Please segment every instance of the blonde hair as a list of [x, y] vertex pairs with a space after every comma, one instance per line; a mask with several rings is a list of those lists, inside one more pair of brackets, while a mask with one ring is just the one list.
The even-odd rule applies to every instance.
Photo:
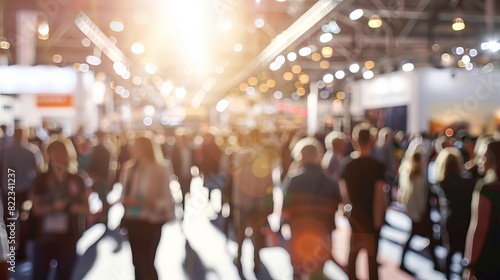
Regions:
[[67, 171], [72, 174], [78, 174], [78, 167], [77, 154], [74, 146], [70, 139], [59, 134], [55, 134], [50, 137], [49, 143], [46, 147], [44, 152], [46, 160], [46, 164], [44, 168], [44, 172], [50, 170], [51, 166], [50, 155], [52, 151], [59, 149], [64, 149], [65, 153], [67, 153], [69, 161], [67, 167]]
[[435, 164], [436, 171], [437, 177], [436, 177], [438, 182], [442, 182], [445, 178], [451, 174], [460, 174], [463, 169], [463, 158], [460, 152], [457, 148], [453, 147], [447, 147], [440, 151], [436, 159]]

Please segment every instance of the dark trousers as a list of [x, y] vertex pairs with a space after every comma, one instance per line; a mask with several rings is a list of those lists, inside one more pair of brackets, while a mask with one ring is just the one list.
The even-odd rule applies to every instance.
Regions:
[[255, 269], [259, 270], [260, 266], [260, 254], [259, 256], [260, 249], [264, 248], [265, 243], [264, 236], [261, 231], [262, 227], [267, 221], [267, 215], [261, 211], [254, 209], [243, 209], [239, 208], [241, 209], [237, 209], [239, 217], [238, 222], [236, 233], [236, 241], [238, 245], [237, 264], [241, 264], [242, 248], [243, 242], [246, 236], [245, 231], [247, 227], [252, 227], [252, 234], [251, 239], [253, 243], [254, 247], [254, 261]]
[[158, 280], [158, 275], [154, 263], [157, 249], [161, 236], [162, 224], [152, 224], [146, 221], [138, 220], [131, 220], [127, 222], [128, 235], [132, 253], [132, 258], [135, 271], [135, 280]]
[[378, 249], [379, 233], [360, 233], [352, 232], [350, 242], [350, 249], [347, 272], [349, 279], [352, 280], [358, 279], [356, 277], [356, 262], [360, 249], [366, 249], [368, 256], [369, 280], [378, 280], [378, 265], [377, 261]]
[[36, 242], [35, 247], [33, 270], [33, 280], [43, 280], [47, 279], [50, 269], [50, 264], [51, 260], [57, 260], [57, 265], [55, 277], [56, 280], [67, 280], [71, 279], [72, 274], [77, 257], [76, 250], [76, 240], [72, 241], [63, 241], [58, 239], [50, 242]]

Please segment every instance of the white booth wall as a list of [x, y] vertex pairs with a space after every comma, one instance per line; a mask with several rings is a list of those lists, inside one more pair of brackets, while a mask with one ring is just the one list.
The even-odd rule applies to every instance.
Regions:
[[[93, 129], [97, 128], [98, 124], [98, 111], [97, 106], [92, 99], [92, 86], [94, 82], [94, 74], [90, 72], [83, 73], [74, 71], [71, 67], [62, 68], [53, 66], [10, 66], [1, 68], [0, 75], [3, 82], [0, 86], [0, 92], [2, 96], [3, 103], [9, 103], [12, 108], [11, 112], [6, 112], [0, 113], [0, 122], [12, 125], [14, 120], [19, 120], [22, 125], [35, 127], [41, 126], [43, 120], [50, 120], [56, 122], [67, 133], [72, 133], [81, 125]], [[47, 95], [56, 95], [63, 94], [72, 96], [72, 105], [69, 107], [39, 107], [37, 103], [37, 98], [40, 94]]]
[[409, 72], [395, 72], [378, 76], [370, 80], [360, 80], [352, 83], [351, 115], [356, 116], [363, 116], [366, 109], [384, 108], [407, 105], [407, 133], [413, 133], [429, 130], [431, 121], [447, 124], [459, 121], [465, 121], [471, 124], [471, 133], [480, 134], [485, 130], [500, 108], [500, 81], [500, 71], [494, 70], [486, 74], [481, 68], [470, 71], [463, 69], [445, 69], [424, 68]]

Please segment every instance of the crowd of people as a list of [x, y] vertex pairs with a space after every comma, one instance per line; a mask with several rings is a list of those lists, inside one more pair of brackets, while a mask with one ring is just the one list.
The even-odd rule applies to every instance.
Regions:
[[[59, 130], [27, 129], [17, 126], [11, 133], [5, 125], [0, 132], [0, 158], [1, 200], [4, 220], [12, 216], [12, 184], [6, 183], [15, 171], [15, 213], [17, 220], [16, 262], [27, 259], [26, 241], [34, 240], [33, 279], [46, 279], [50, 269], [51, 260], [57, 260], [56, 279], [70, 279], [77, 259], [76, 243], [85, 231], [95, 223], [106, 223], [111, 205], [106, 198], [116, 183], [122, 186], [121, 204], [126, 208], [121, 224], [130, 243], [136, 279], [159, 279], [154, 263], [163, 224], [176, 219], [175, 202], [169, 188], [173, 179], [179, 182], [185, 209], [193, 174], [193, 166], [197, 167], [208, 190], [221, 189], [223, 200], [231, 209], [226, 225], [226, 234], [233, 232], [238, 248], [234, 263], [241, 273], [243, 242], [249, 236], [254, 244], [254, 269], [256, 276], [262, 268], [259, 251], [266, 246], [266, 230], [269, 216], [276, 210], [272, 196], [276, 188], [283, 192], [282, 223], [290, 224], [291, 236], [285, 245], [290, 255], [295, 280], [319, 277], [326, 261], [335, 259], [332, 253], [332, 233], [336, 230], [335, 217], [341, 215], [346, 217], [351, 227], [348, 264], [343, 268], [350, 279], [356, 279], [356, 262], [359, 252], [364, 249], [368, 254], [369, 279], [379, 279], [377, 258], [380, 233], [388, 207], [397, 204], [411, 219], [410, 237], [403, 247], [400, 268], [410, 273], [404, 262], [413, 235], [428, 237], [435, 269], [450, 277], [453, 256], [458, 252], [462, 257], [460, 273], [469, 279], [500, 279], [500, 141], [491, 136], [474, 137], [459, 131], [453, 136], [424, 134], [412, 136], [386, 128], [378, 129], [363, 123], [354, 127], [351, 133], [333, 131], [326, 134], [309, 135], [298, 129], [280, 131], [245, 129], [195, 131], [186, 127], [156, 131], [112, 133], [102, 131], [90, 132], [80, 129], [73, 135], [67, 137]], [[1, 223], [0, 234], [2, 259], [0, 276], [7, 272], [8, 251], [5, 225]], [[438, 243], [448, 248], [445, 267], [441, 267], [434, 250]], [[95, 192], [103, 206], [97, 213], [90, 213], [89, 198]], [[438, 209], [442, 219], [436, 222], [430, 218], [431, 209]], [[441, 229], [437, 238], [434, 230], [437, 223]]]

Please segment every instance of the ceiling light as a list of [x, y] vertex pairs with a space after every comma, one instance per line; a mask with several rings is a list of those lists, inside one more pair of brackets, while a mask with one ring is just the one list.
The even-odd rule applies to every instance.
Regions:
[[322, 60], [321, 59], [321, 55], [318, 53], [313, 53], [311, 57], [312, 60], [317, 62], [318, 61]]
[[349, 16], [350, 19], [353, 20], [357, 20], [361, 18], [364, 14], [364, 13], [363, 9], [357, 9], [353, 11], [352, 11]]
[[340, 27], [337, 23], [336, 21], [332, 21], [327, 24], [329, 25], [327, 25], [330, 32], [335, 34], [339, 34], [341, 32], [341, 28]]
[[50, 31], [48, 22], [44, 20], [45, 21], [40, 22], [38, 26], [38, 31], [39, 35], [44, 36], [48, 36], [49, 32]]
[[280, 91], [275, 91], [274, 94], [274, 98], [277, 99], [281, 99], [283, 97], [283, 93]]
[[156, 74], [157, 70], [157, 66], [156, 65], [152, 63], [148, 63], [147, 65], [146, 63], [145, 69], [146, 73], [153, 75]]
[[309, 55], [313, 52], [312, 51], [310, 47], [304, 47], [299, 50], [299, 55], [304, 57]]
[[441, 57], [442, 61], [446, 62], [450, 60], [451, 59], [451, 55], [447, 53], [443, 53]]
[[481, 44], [481, 48], [484, 50], [489, 50], [493, 52], [496, 52], [500, 50], [500, 43], [497, 41], [488, 41], [490, 42], [485, 42]]
[[307, 74], [303, 74], [299, 76], [299, 80], [302, 84], [306, 84], [309, 83], [309, 76]]
[[267, 84], [261, 84], [259, 87], [260, 92], [265, 93], [269, 90], [269, 88]]
[[328, 84], [328, 83], [332, 83], [334, 79], [334, 76], [333, 75], [329, 73], [329, 74], [324, 75], [323, 80], [324, 82]]
[[322, 99], [327, 99], [329, 97], [329, 93], [326, 91], [321, 91], [320, 96]]
[[91, 43], [90, 39], [86, 38], [83, 38], [81, 42], [84, 47], [89, 47]]
[[138, 76], [134, 76], [136, 77], [133, 77], [132, 82], [134, 85], [138, 86], [142, 84], [142, 78]]
[[255, 25], [255, 27], [260, 28], [264, 27], [265, 22], [264, 19], [260, 18], [256, 19], [254, 23]]
[[52, 61], [55, 63], [61, 63], [63, 59], [61, 55], [59, 54], [54, 54], [52, 58]]
[[249, 87], [246, 89], [246, 93], [249, 95], [251, 95], [255, 94], [255, 88], [253, 87]]
[[96, 66], [101, 64], [101, 59], [99, 57], [92, 55], [90, 55], [86, 57], [86, 61], [88, 64]]
[[414, 68], [414, 64], [410, 62], [407, 62], [402, 65], [402, 70], [405, 72], [409, 72], [413, 71], [415, 67]]
[[466, 55], [465, 54], [462, 58], [462, 61], [466, 64], [471, 62], [471, 60], [470, 56]]
[[224, 112], [228, 107], [229, 105], [229, 101], [227, 99], [223, 99], [219, 101], [216, 106], [216, 110], [220, 113]]
[[272, 88], [276, 86], [276, 81], [272, 79], [269, 79], [266, 83], [269, 88]]
[[369, 60], [365, 62], [364, 65], [367, 69], [373, 69], [375, 67], [375, 63], [373, 61]]
[[345, 72], [342, 70], [338, 70], [335, 74], [335, 78], [339, 79], [343, 79], [345, 76]]
[[285, 72], [283, 75], [283, 79], [287, 81], [291, 81], [293, 78], [294, 77], [292, 73], [290, 72]]
[[278, 68], [282, 67], [277, 63], [275, 61], [271, 63], [270, 66], [269, 65], [271, 71], [276, 71], [280, 69]]
[[351, 64], [349, 68], [349, 69], [351, 72], [352, 73], [357, 73], [360, 69], [360, 68], [359, 64], [355, 63], [353, 64]]
[[452, 25], [452, 29], [455, 31], [460, 31], [465, 29], [465, 23], [463, 19], [459, 17], [458, 17], [454, 19]]
[[368, 25], [369, 27], [374, 29], [379, 28], [382, 26], [382, 21], [380, 17], [376, 15], [372, 15], [374, 16], [371, 16], [368, 22]]
[[218, 74], [222, 74], [224, 71], [224, 67], [220, 65], [217, 65], [215, 69], [215, 72]]
[[144, 53], [145, 49], [144, 45], [143, 44], [139, 42], [136, 42], [132, 44], [131, 49], [132, 53], [140, 55], [138, 54], [140, 54]]
[[131, 73], [129, 71], [125, 71], [121, 76], [123, 79], [127, 80], [131, 77]]
[[455, 50], [456, 54], [458, 55], [462, 55], [464, 52], [465, 51], [463, 47], [457, 47]]
[[290, 52], [289, 54], [288, 52], [287, 59], [291, 62], [292, 62], [296, 60], [297, 56], [298, 55], [294, 52]]
[[241, 52], [243, 47], [241, 43], [236, 43], [233, 48], [235, 52]]
[[258, 81], [259, 80], [255, 77], [250, 77], [248, 80], [248, 84], [252, 86], [253, 86], [257, 85]]
[[285, 57], [282, 55], [278, 55], [280, 56], [277, 56], [275, 60], [279, 65], [283, 65], [286, 61]]
[[89, 71], [89, 65], [85, 63], [83, 63], [79, 65], [79, 71], [84, 72], [84, 73]]
[[109, 26], [111, 30], [115, 31], [116, 32], [120, 32], [124, 30], [124, 26], [123, 22], [119, 19], [116, 19], [111, 22]]
[[146, 126], [148, 126], [152, 125], [153, 121], [151, 117], [145, 117], [143, 120], [143, 124]]
[[299, 74], [302, 70], [301, 66], [299, 65], [293, 65], [292, 68], [292, 72], [295, 74]]
[[363, 74], [363, 78], [369, 80], [367, 79], [372, 79], [374, 76], [374, 72], [370, 70], [366, 71]]
[[328, 46], [322, 48], [321, 52], [323, 56], [323, 57], [328, 58], [332, 57], [333, 53], [333, 48]]
[[319, 41], [322, 43], [326, 43], [332, 40], [333, 39], [333, 35], [330, 33], [324, 33], [320, 36]]
[[471, 71], [474, 67], [473, 63], [467, 63], [465, 67], [467, 69], [465, 70]]
[[470, 49], [469, 54], [472, 58], [473, 57], [477, 56], [478, 52], [476, 49]]
[[324, 69], [328, 69], [330, 65], [331, 64], [327, 61], [321, 61], [320, 64], [320, 68]]

